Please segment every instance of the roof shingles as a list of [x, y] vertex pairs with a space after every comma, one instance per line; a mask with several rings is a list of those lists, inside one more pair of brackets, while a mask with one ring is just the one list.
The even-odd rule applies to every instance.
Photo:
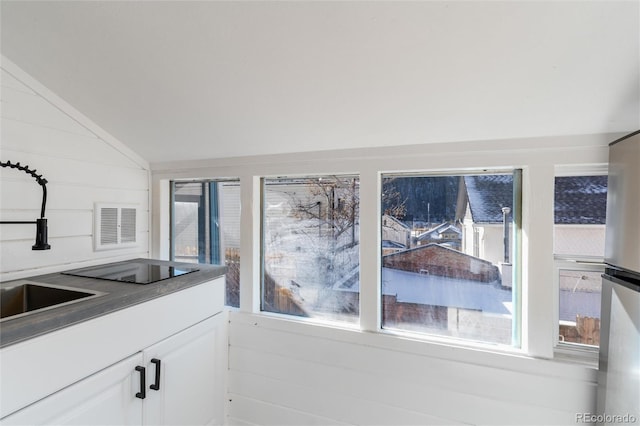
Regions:
[[[606, 216], [607, 176], [576, 176], [556, 177], [555, 184], [554, 218], [555, 224], [604, 224]], [[467, 190], [470, 210], [475, 223], [501, 223], [503, 219], [502, 207], [512, 207], [513, 191], [513, 179], [511, 175], [480, 175], [478, 176], [466, 176], [464, 180]]]
[[556, 177], [555, 182], [555, 191], [554, 216], [556, 224], [604, 224], [606, 216], [607, 180], [607, 176], [572, 176], [568, 177]]

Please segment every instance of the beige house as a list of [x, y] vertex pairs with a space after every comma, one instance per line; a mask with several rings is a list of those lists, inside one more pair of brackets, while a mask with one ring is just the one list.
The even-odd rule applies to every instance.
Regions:
[[407, 249], [410, 247], [411, 237], [411, 231], [409, 227], [392, 216], [384, 214], [381, 220], [381, 227], [382, 233], [381, 237], [382, 241], [382, 250], [384, 255]]

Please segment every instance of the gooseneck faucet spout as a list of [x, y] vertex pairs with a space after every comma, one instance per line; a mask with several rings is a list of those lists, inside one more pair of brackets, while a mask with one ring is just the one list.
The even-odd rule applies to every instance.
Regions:
[[47, 180], [35, 172], [38, 170], [32, 170], [27, 166], [22, 166], [19, 162], [14, 164], [10, 161], [4, 162], [0, 161], [0, 166], [21, 170], [35, 178], [38, 184], [42, 186], [43, 192], [40, 218], [35, 221], [0, 221], [0, 224], [36, 224], [36, 239], [35, 243], [32, 247], [33, 250], [47, 250], [51, 248], [47, 241], [48, 237], [47, 220], [45, 217], [45, 213], [47, 194], [46, 186]]

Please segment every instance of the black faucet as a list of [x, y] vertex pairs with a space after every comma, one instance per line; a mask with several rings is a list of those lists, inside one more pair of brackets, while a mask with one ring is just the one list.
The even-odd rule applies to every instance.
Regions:
[[5, 167], [14, 168], [23, 171], [32, 176], [36, 179], [37, 183], [41, 185], [43, 189], [43, 193], [40, 218], [35, 221], [0, 221], [0, 224], [36, 224], [36, 239], [35, 243], [32, 247], [32, 250], [47, 250], [51, 248], [47, 241], [48, 237], [47, 220], [45, 217], [45, 210], [47, 193], [46, 186], [47, 180], [40, 175], [36, 174], [36, 169], [32, 170], [27, 166], [21, 166], [19, 162], [14, 164], [10, 161], [4, 162], [0, 161], [0, 166], [4, 168]]

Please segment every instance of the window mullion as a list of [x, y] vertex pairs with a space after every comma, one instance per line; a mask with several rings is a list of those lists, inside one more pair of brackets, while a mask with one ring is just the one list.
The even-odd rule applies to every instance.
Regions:
[[240, 265], [240, 310], [244, 312], [255, 313], [260, 311], [260, 275], [261, 261], [260, 257], [261, 235], [260, 219], [261, 213], [261, 183], [259, 177], [249, 175], [240, 177], [241, 216], [240, 221], [240, 257], [242, 261]]
[[360, 248], [360, 326], [363, 331], [380, 331], [381, 306], [380, 289], [380, 208], [380, 177], [377, 171], [373, 170], [360, 173], [360, 237], [361, 241]]
[[554, 310], [554, 304], [548, 302], [558, 297], [554, 294], [553, 275], [554, 268], [553, 251], [553, 231], [554, 179], [555, 175], [553, 165], [530, 166], [525, 172], [523, 188], [523, 257], [524, 261], [523, 269], [522, 347], [530, 355], [543, 358], [552, 358], [555, 338]]

